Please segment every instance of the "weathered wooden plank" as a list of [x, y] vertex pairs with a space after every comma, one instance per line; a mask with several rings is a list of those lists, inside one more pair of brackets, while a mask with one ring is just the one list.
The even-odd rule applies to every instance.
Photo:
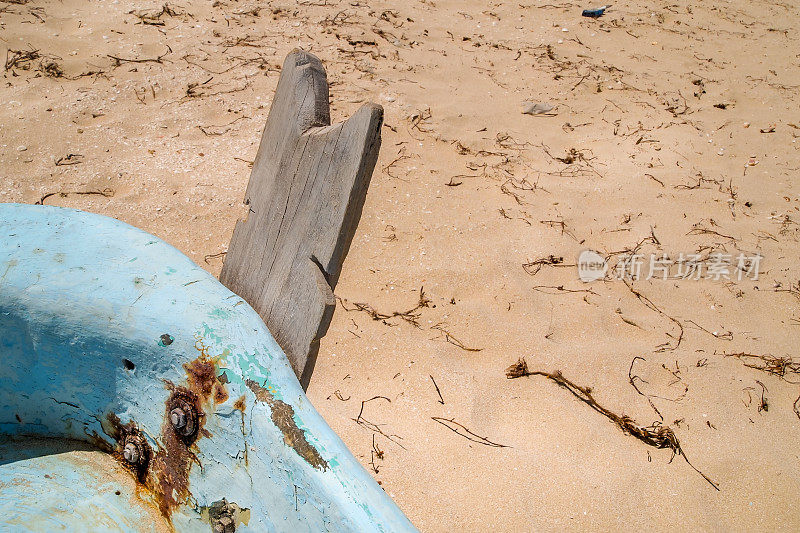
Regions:
[[370, 179], [378, 156], [383, 110], [376, 104], [364, 104], [348, 121], [330, 126], [328, 83], [321, 61], [311, 54], [296, 49], [286, 58], [246, 191], [245, 202], [250, 208], [245, 220], [237, 222], [219, 280], [247, 301], [260, 315], [286, 354], [303, 387], [307, 387], [319, 348], [319, 341], [328, 329], [335, 305], [333, 291], [360, 217]]

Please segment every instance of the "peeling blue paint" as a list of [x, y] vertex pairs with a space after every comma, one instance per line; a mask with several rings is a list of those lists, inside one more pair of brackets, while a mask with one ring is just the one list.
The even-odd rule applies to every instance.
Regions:
[[[188, 494], [166, 512], [169, 526], [178, 531], [210, 531], [209, 508], [218, 511], [223, 500], [248, 520], [237, 525], [238, 531], [415, 531], [414, 527], [362, 467], [309, 403], [278, 344], [252, 309], [177, 250], [150, 235], [113, 219], [64, 208], [3, 204], [0, 208], [0, 379], [0, 434], [16, 437], [54, 437], [121, 451], [112, 414], [119, 418], [119, 427], [133, 422], [160, 462], [169, 457], [170, 427], [165, 420], [165, 404], [172, 393], [167, 383], [186, 388], [192, 386], [188, 370], [195, 361], [214, 368], [209, 396], [202, 398], [202, 430], [190, 450], [198, 462], [187, 467]], [[71, 454], [36, 455], [16, 460], [12, 454], [32, 446], [12, 441], [0, 444], [0, 526], [45, 531], [63, 527], [84, 530], [91, 512], [57, 513], [52, 510], [68, 501], [64, 493], [47, 493], [58, 483], [18, 484], [21, 475], [43, 469], [68, 477], [99, 512], [106, 527], [129, 532], [147, 530], [160, 496], [141, 488], [135, 508], [97, 480], [97, 471], [78, 468]], [[262, 383], [292, 416], [282, 421], [301, 432], [285, 433], [272, 421], [274, 407], [257, 400], [246, 380]], [[286, 441], [300, 434], [328, 466], [317, 469]]]

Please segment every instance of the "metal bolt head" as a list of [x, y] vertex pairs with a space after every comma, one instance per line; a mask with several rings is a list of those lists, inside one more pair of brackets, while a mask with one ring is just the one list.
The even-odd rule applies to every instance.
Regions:
[[123, 456], [126, 461], [131, 464], [138, 464], [141, 459], [141, 454], [139, 449], [133, 442], [129, 442], [125, 444], [123, 451]]
[[176, 433], [184, 437], [191, 437], [195, 432], [197, 425], [197, 416], [192, 405], [180, 399], [175, 406], [169, 411], [169, 421]]
[[174, 408], [170, 413], [170, 421], [173, 427], [177, 430], [179, 430], [185, 427], [187, 423], [187, 417], [185, 412], [180, 408]]

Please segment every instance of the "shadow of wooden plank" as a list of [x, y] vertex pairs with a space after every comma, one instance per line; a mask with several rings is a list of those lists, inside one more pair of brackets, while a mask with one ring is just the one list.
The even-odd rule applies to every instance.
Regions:
[[377, 104], [366, 103], [347, 121], [330, 126], [329, 97], [326, 73], [319, 59], [306, 52], [294, 50], [286, 58], [246, 191], [245, 202], [250, 208], [245, 220], [237, 222], [220, 277], [222, 283], [245, 299], [260, 315], [286, 354], [304, 388], [308, 385], [319, 348], [319, 341], [328, 329], [335, 306], [333, 292], [360, 217], [369, 183], [378, 156], [383, 110]]

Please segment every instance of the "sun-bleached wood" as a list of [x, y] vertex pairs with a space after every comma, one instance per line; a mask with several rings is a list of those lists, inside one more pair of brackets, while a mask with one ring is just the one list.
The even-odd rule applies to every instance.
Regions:
[[260, 315], [286, 354], [303, 387], [307, 387], [319, 348], [319, 341], [328, 329], [335, 306], [333, 292], [360, 217], [370, 179], [378, 156], [383, 110], [377, 104], [366, 103], [347, 121], [330, 126], [329, 97], [326, 73], [319, 58], [296, 49], [286, 57], [246, 191], [245, 202], [250, 207], [246, 219], [237, 222], [220, 277], [221, 282], [248, 302]]

